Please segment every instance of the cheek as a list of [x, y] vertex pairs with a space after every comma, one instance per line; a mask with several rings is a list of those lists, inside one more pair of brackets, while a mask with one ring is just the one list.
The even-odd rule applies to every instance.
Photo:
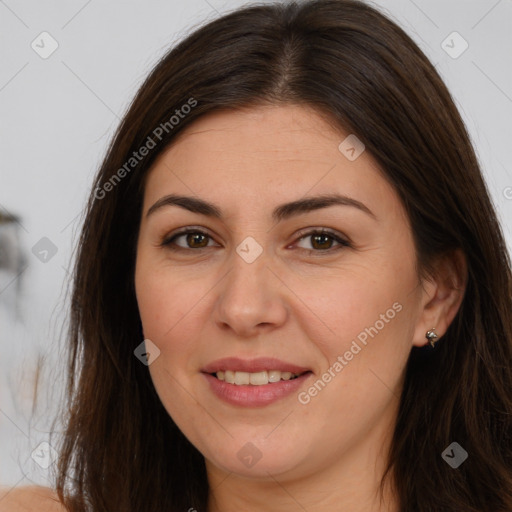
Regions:
[[147, 263], [142, 256], [137, 263], [135, 281], [137, 301], [145, 336], [149, 338], [153, 337], [157, 340], [163, 341], [170, 333], [174, 331], [185, 318], [194, 314], [193, 306], [198, 300], [199, 291], [196, 283], [179, 277], [179, 271]]
[[[195, 312], [194, 306], [199, 301], [201, 294], [197, 287], [189, 280], [172, 279], [169, 271], [160, 270], [153, 265], [144, 265], [142, 257], [135, 277], [137, 301], [145, 338], [150, 340], [160, 349], [160, 356], [148, 367], [154, 387], [169, 415], [183, 427], [187, 426], [198, 412], [195, 408], [196, 404], [184, 390], [184, 387], [197, 346], [190, 341], [198, 336], [194, 329], [200, 329], [200, 324], [194, 316]], [[186, 404], [185, 410], [182, 404]], [[184, 415], [183, 410], [188, 411]]]
[[304, 279], [295, 282], [292, 286], [297, 296], [305, 298], [304, 302], [307, 306], [306, 314], [295, 314], [296, 318], [302, 321], [303, 330], [310, 333], [310, 338], [320, 345], [323, 351], [331, 352], [346, 349], [353, 339], [359, 338], [362, 342], [378, 334], [379, 340], [386, 337], [385, 333], [391, 334], [394, 330], [403, 328], [404, 312], [408, 294], [414, 282], [405, 267], [400, 274], [391, 266], [379, 266], [375, 264], [346, 271], [342, 270], [320, 279]]
[[150, 339], [159, 348], [161, 357], [150, 368], [156, 384], [163, 378], [166, 387], [173, 384], [169, 380], [169, 374], [183, 378], [191, 372], [197, 370], [193, 366], [196, 362], [197, 354], [200, 348], [197, 341], [202, 338], [201, 333], [208, 319], [204, 312], [203, 302], [212, 286], [204, 279], [199, 279], [180, 269], [172, 269], [168, 266], [145, 265], [142, 258], [135, 277], [137, 301], [145, 338]]

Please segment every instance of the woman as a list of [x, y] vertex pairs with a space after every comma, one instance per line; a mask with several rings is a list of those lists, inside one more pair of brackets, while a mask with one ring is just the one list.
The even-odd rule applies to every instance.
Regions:
[[512, 390], [511, 273], [507, 250], [470, 139], [447, 89], [426, 57], [402, 30], [372, 7], [354, 0], [315, 0], [244, 8], [203, 26], [170, 51], [152, 71], [121, 123], [94, 184], [77, 255], [72, 306], [67, 425], [61, 447], [56, 489], [67, 510], [206, 511], [438, 511], [503, 512], [512, 510]]

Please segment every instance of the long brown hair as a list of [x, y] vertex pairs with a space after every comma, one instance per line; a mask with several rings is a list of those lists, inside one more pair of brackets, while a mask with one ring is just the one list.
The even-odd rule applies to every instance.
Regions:
[[[258, 105], [291, 103], [311, 106], [345, 132], [357, 134], [398, 192], [411, 221], [419, 268], [426, 272], [436, 257], [458, 248], [467, 258], [467, 287], [459, 312], [436, 348], [412, 348], [385, 477], [393, 474], [401, 511], [511, 512], [512, 506], [512, 281], [508, 251], [466, 129], [445, 85], [427, 58], [404, 31], [373, 7], [357, 0], [315, 0], [245, 7], [205, 24], [169, 51], [154, 68], [138, 92], [115, 135], [93, 185], [76, 257], [70, 322], [68, 384], [57, 479], [58, 495], [71, 511], [161, 511], [206, 510], [208, 493], [204, 459], [177, 428], [158, 398], [146, 367], [132, 353], [143, 338], [134, 289], [134, 263], [145, 176], [156, 158], [188, 126], [207, 112]], [[455, 440], [469, 453], [468, 459], [455, 470], [440, 455]], [[139, 150], [153, 145], [143, 157]]]

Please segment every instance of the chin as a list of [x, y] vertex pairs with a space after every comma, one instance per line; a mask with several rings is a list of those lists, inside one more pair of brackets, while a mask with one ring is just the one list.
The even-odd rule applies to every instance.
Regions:
[[264, 435], [251, 437], [246, 434], [242, 436], [236, 436], [223, 446], [218, 445], [210, 445], [202, 452], [210, 463], [225, 471], [249, 478], [268, 479], [272, 476], [295, 473], [304, 471], [305, 463], [309, 458], [307, 453], [298, 452], [298, 447], [304, 447], [304, 443], [297, 440], [293, 441], [289, 437], [277, 436], [272, 440], [273, 433], [266, 439], [268, 431]]
[[286, 458], [278, 458], [274, 456], [263, 457], [252, 466], [246, 465], [240, 462], [237, 457], [230, 454], [221, 460], [219, 454], [216, 453], [215, 460], [210, 460], [211, 463], [227, 473], [232, 473], [244, 478], [262, 480], [272, 480], [277, 477], [287, 475], [291, 476], [304, 471], [302, 464]]

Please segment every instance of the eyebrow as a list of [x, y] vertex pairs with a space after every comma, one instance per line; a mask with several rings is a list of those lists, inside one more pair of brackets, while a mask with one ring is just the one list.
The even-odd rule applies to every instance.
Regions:
[[[375, 215], [366, 205], [355, 199], [344, 195], [336, 194], [328, 194], [317, 196], [307, 197], [294, 201], [280, 205], [273, 210], [272, 215], [273, 220], [277, 222], [287, 219], [293, 216], [325, 208], [336, 205], [354, 207], [376, 219]], [[223, 218], [222, 210], [216, 205], [210, 202], [195, 197], [171, 194], [161, 198], [152, 205], [147, 212], [146, 217], [151, 215], [156, 211], [166, 206], [178, 206], [191, 212], [220, 219]]]

